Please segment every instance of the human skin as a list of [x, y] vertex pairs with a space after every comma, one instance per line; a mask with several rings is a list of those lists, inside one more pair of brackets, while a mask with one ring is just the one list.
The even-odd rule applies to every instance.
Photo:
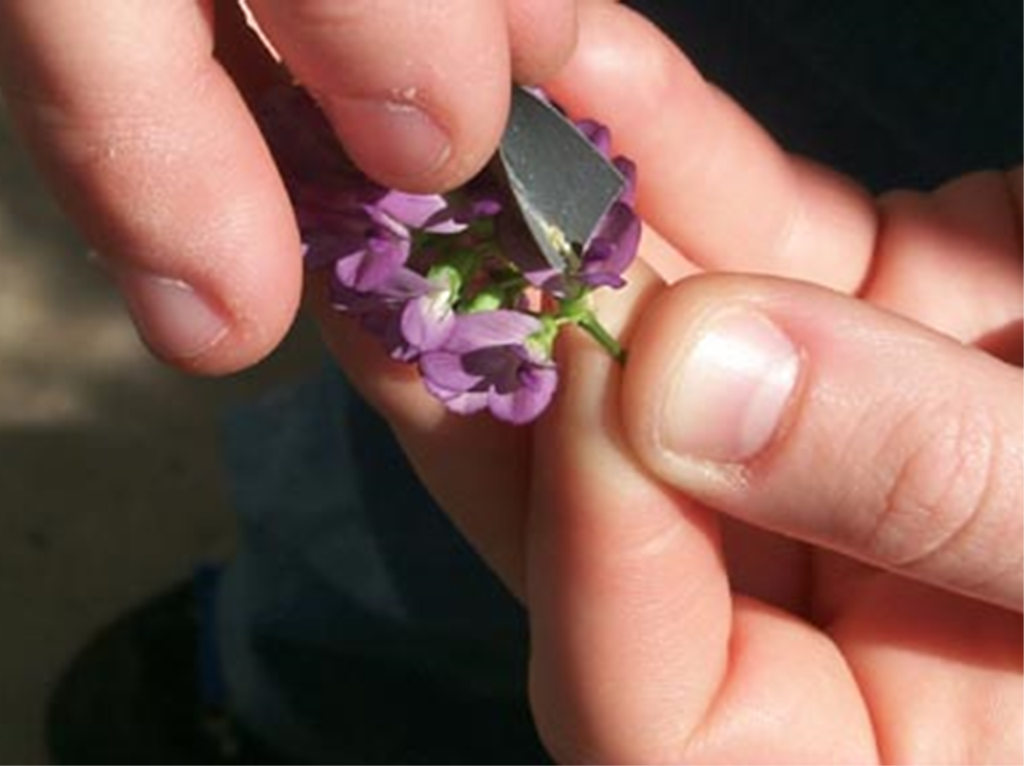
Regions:
[[[157, 356], [182, 369], [211, 375], [249, 367], [273, 349], [291, 325], [299, 304], [302, 280], [299, 240], [284, 187], [244, 100], [279, 74], [232, 0], [184, 0], [83, 3], [76, 0], [8, 0], [0, 4], [0, 85], [10, 114], [64, 206], [113, 274], [144, 341]], [[385, 184], [415, 191], [448, 189], [469, 179], [493, 155], [507, 116], [510, 78], [535, 82], [559, 68], [575, 43], [575, 0], [344, 0], [252, 0], [251, 11], [292, 72], [319, 98], [349, 152], [368, 174]]]
[[557, 759], [570, 762], [1018, 762], [1022, 756], [1021, 577], [1022, 571], [1021, 169], [966, 175], [931, 193], [896, 192], [874, 199], [847, 178], [783, 152], [729, 99], [706, 84], [680, 52], [647, 22], [622, 7], [598, 4], [581, 9], [578, 52], [547, 87], [571, 111], [609, 124], [620, 152], [637, 160], [640, 180], [639, 210], [648, 224], [642, 259], [625, 291], [599, 299], [599, 314], [625, 338], [631, 356], [622, 370], [585, 337], [567, 337], [559, 349], [563, 383], [552, 410], [530, 429], [450, 416], [423, 392], [411, 371], [388, 361], [355, 328], [323, 307], [322, 286], [313, 289], [329, 345], [362, 391], [388, 419], [424, 481], [469, 539], [527, 608], [531, 627], [531, 699], [543, 740]]
[[[528, 609], [532, 638], [531, 695], [538, 726], [552, 754], [564, 761], [893, 761], [1017, 762], [1021, 761], [1021, 171], [974, 173], [930, 194], [894, 193], [875, 200], [846, 178], [785, 154], [725, 96], [709, 87], [661, 34], [626, 9], [596, 2], [580, 6], [577, 51], [548, 87], [575, 114], [605, 121], [641, 173], [639, 209], [649, 225], [642, 259], [624, 292], [602, 298], [598, 309], [629, 345], [630, 360], [622, 370], [583, 337], [567, 337], [559, 350], [564, 386], [552, 410], [531, 429], [451, 416], [425, 393], [409, 368], [393, 364], [349, 322], [326, 309], [321, 284], [309, 290], [327, 342], [357, 385], [392, 425], [419, 473], [451, 517]], [[298, 239], [283, 190], [244, 102], [280, 73], [240, 25], [213, 24], [207, 3], [89, 5], [57, 0], [16, 0], [0, 5], [0, 61], [8, 102], [68, 208], [107, 259], [153, 351], [189, 370], [217, 373], [244, 366], [270, 350], [291, 321], [299, 295]], [[364, 3], [348, 3], [345, 20], [328, 16], [325, 3], [289, 3], [314, 21], [292, 27], [267, 0], [253, 5], [287, 63], [319, 93], [354, 155], [380, 180], [411, 188], [442, 188], [463, 181], [491, 152], [503, 121], [510, 73], [543, 79], [572, 49], [574, 17], [547, 42], [548, 9], [572, 4], [532, 3], [432, 3], [434, 24], [474, 23], [452, 39], [499, 54], [479, 67], [464, 66], [478, 52], [450, 49], [459, 74], [484, 78], [451, 91], [473, 93], [474, 105], [403, 76], [414, 69], [387, 59], [352, 79], [333, 79], [374, 52], [334, 44], [365, 33], [429, 36], [431, 19], [415, 16], [382, 31]], [[343, 94], [362, 96], [361, 76], [408, 122], [407, 100], [435, 109], [455, 144], [436, 166], [414, 173], [415, 156], [375, 165], [374, 131], [363, 148]], [[714, 351], [723, 346], [740, 350], [749, 374]]]

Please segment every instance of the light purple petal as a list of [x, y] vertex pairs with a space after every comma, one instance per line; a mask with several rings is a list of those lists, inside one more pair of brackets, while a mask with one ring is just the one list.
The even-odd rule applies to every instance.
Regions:
[[540, 320], [528, 314], [511, 310], [495, 310], [462, 315], [458, 319], [446, 346], [452, 353], [465, 354], [485, 347], [523, 344], [529, 336], [539, 331], [542, 326]]
[[468, 216], [471, 221], [479, 218], [492, 217], [500, 213], [504, 206], [502, 202], [496, 198], [481, 198], [473, 201], [469, 207]]
[[534, 367], [523, 370], [520, 375], [521, 387], [507, 395], [491, 391], [488, 401], [489, 409], [496, 418], [514, 424], [524, 424], [535, 420], [549, 405], [557, 387], [558, 377], [556, 369], [552, 367], [538, 368]]
[[471, 415], [482, 411], [489, 406], [489, 394], [485, 391], [476, 392], [471, 391], [459, 394], [443, 401], [447, 409], [457, 414], [464, 415]]
[[[438, 219], [450, 208], [444, 196], [437, 194], [413, 194], [390, 189], [386, 194], [374, 202], [374, 206], [398, 222], [412, 229], [423, 229], [430, 221]], [[451, 233], [463, 230], [464, 226], [460, 228], [454, 228]]]
[[450, 336], [456, 322], [456, 317], [450, 306], [450, 295], [436, 292], [421, 296], [408, 302], [402, 312], [401, 321], [401, 332], [402, 336], [411, 349], [422, 352], [440, 348]]
[[463, 366], [461, 356], [445, 351], [434, 351], [422, 355], [419, 360], [420, 370], [426, 385], [434, 395], [446, 400], [457, 394], [471, 390], [481, 382], [480, 376], [468, 373]]
[[409, 253], [409, 242], [389, 237], [370, 236], [365, 243], [365, 250], [360, 255], [338, 261], [335, 268], [336, 274], [341, 282], [361, 292], [370, 292], [383, 285], [404, 265]]

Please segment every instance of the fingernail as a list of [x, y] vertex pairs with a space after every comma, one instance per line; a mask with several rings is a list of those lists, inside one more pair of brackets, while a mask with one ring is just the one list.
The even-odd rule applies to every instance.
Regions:
[[173, 360], [186, 360], [200, 356], [219, 342], [228, 333], [228, 325], [220, 314], [190, 286], [183, 281], [134, 270], [122, 270], [114, 275], [124, 295], [134, 322], [143, 341], [160, 357]]
[[801, 355], [786, 334], [762, 314], [746, 308], [726, 311], [710, 318], [700, 330], [700, 336], [677, 362], [670, 376], [657, 427], [660, 447], [674, 455], [707, 462], [737, 463], [750, 459], [768, 445], [778, 428], [799, 376]]
[[417, 178], [438, 169], [449, 157], [451, 150], [450, 140], [446, 132], [424, 111], [412, 103], [393, 100], [347, 99], [333, 98], [325, 105], [348, 153], [357, 164], [393, 178]]

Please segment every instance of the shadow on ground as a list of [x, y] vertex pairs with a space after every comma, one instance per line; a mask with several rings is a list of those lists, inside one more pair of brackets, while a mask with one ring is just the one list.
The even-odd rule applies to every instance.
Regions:
[[255, 370], [223, 380], [193, 379], [165, 368], [147, 356], [106, 277], [86, 258], [87, 249], [52, 201], [13, 135], [0, 104], [0, 625], [0, 762], [44, 762], [46, 757], [42, 736], [46, 697], [63, 667], [96, 630], [148, 596], [189, 575], [196, 563], [225, 557], [232, 548], [235, 526], [223, 493], [219, 447], [221, 417], [227, 408], [316, 368], [321, 360], [314, 331], [301, 321], [281, 350]]

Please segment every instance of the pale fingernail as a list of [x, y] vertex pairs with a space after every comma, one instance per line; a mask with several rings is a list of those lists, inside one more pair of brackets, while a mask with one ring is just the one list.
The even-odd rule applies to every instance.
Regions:
[[405, 101], [339, 98], [330, 98], [325, 105], [349, 155], [360, 166], [395, 179], [407, 178], [411, 180], [440, 168], [451, 154], [450, 140], [446, 132], [424, 111], [414, 104]]
[[141, 338], [156, 355], [169, 360], [186, 360], [198, 357], [218, 343], [228, 332], [228, 324], [220, 314], [190, 286], [181, 280], [159, 276], [147, 272], [129, 269], [116, 271], [115, 278], [123, 294]]
[[750, 308], [727, 310], [709, 319], [700, 330], [699, 336], [676, 363], [669, 378], [657, 425], [659, 447], [676, 456], [706, 462], [739, 463], [751, 458], [768, 445], [777, 430], [798, 380], [801, 362], [798, 350], [785, 333], [767, 318]]

